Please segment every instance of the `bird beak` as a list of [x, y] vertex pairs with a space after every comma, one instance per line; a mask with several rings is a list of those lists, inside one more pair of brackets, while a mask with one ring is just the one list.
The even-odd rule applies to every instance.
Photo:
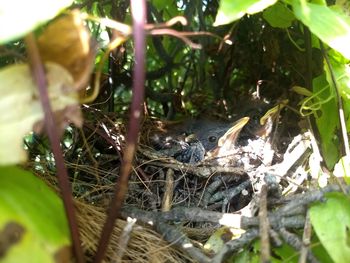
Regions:
[[260, 137], [265, 138], [269, 136], [272, 130], [273, 123], [274, 123], [277, 117], [278, 117], [281, 110], [282, 109], [288, 104], [288, 99], [284, 100], [283, 101], [267, 111], [260, 119], [260, 124], [262, 127], [256, 131], [256, 135]]
[[221, 137], [220, 138], [218, 142], [218, 147], [215, 148], [215, 149], [208, 153], [208, 156], [213, 157], [217, 157], [224, 156], [228, 154], [234, 149], [235, 143], [242, 129], [248, 122], [250, 118], [248, 117], [244, 117], [240, 119], [233, 123], [232, 127]]
[[274, 107], [268, 110], [263, 117], [261, 117], [260, 121], [260, 125], [265, 125], [269, 118], [274, 118], [280, 111], [284, 107], [288, 104], [288, 99], [284, 100], [280, 103], [278, 104]]
[[232, 127], [218, 140], [218, 146], [221, 147], [226, 147], [230, 145], [234, 145], [238, 137], [240, 132], [242, 129], [248, 122], [250, 118], [248, 117], [244, 117], [240, 119], [233, 123]]

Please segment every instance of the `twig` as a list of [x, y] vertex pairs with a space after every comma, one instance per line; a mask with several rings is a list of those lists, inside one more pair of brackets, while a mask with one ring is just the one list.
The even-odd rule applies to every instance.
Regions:
[[165, 223], [161, 220], [157, 219], [159, 220], [155, 220], [155, 230], [161, 234], [165, 240], [179, 248], [181, 250], [189, 254], [192, 258], [201, 263], [209, 263], [213, 261], [205, 255], [201, 250], [197, 248], [192, 244], [191, 240], [186, 237], [183, 233], [181, 233], [179, 229]]
[[132, 169], [132, 163], [135, 152], [142, 114], [142, 106], [144, 99], [145, 66], [145, 32], [144, 27], [146, 19], [146, 4], [144, 0], [142, 1], [131, 0], [130, 3], [133, 20], [133, 27], [135, 51], [135, 65], [133, 77], [133, 98], [131, 106], [130, 117], [128, 128], [128, 132], [126, 140], [126, 145], [122, 161], [120, 175], [116, 184], [113, 198], [110, 204], [108, 216], [103, 228], [100, 239], [94, 262], [98, 263], [103, 260], [116, 219], [120, 214], [120, 210], [124, 201], [127, 192], [129, 176]]
[[34, 80], [36, 83], [39, 91], [39, 95], [44, 114], [45, 125], [55, 160], [57, 171], [57, 178], [63, 201], [68, 221], [73, 244], [74, 253], [78, 263], [82, 263], [85, 262], [79, 236], [79, 231], [74, 209], [71, 187], [69, 182], [67, 170], [65, 166], [62, 150], [60, 146], [60, 141], [56, 126], [54, 121], [54, 117], [52, 111], [48, 94], [47, 82], [44, 69], [36, 43], [34, 36], [32, 33], [26, 36], [25, 40], [28, 52], [29, 61]]
[[143, 211], [136, 208], [131, 208], [131, 216], [136, 218], [141, 221], [154, 227], [157, 232], [161, 234], [164, 239], [181, 250], [187, 253], [194, 259], [199, 262], [208, 263], [212, 261], [202, 252], [193, 245], [190, 239], [189, 239], [182, 233], [180, 229], [170, 225], [166, 223], [164, 218], [157, 216], [160, 214], [149, 212]]
[[[282, 227], [279, 230], [280, 235], [281, 235], [285, 242], [296, 250], [298, 251], [301, 249], [302, 245], [302, 243], [299, 237], [295, 234], [288, 231], [287, 230], [286, 228]], [[319, 262], [312, 253], [311, 251], [308, 251], [307, 256], [307, 261], [313, 263], [317, 263]]]
[[[222, 178], [216, 177], [213, 182], [211, 182], [208, 186], [203, 188], [202, 195], [201, 206], [207, 208], [208, 204], [209, 204], [211, 199], [212, 199], [215, 192], [216, 191], [223, 185], [223, 180]], [[208, 178], [207, 183], [209, 180]]]
[[242, 248], [246, 245], [253, 241], [253, 240], [259, 236], [259, 230], [255, 228], [256, 229], [253, 229], [249, 230], [245, 233], [238, 239], [232, 240], [225, 243], [222, 249], [215, 256], [212, 260], [212, 263], [219, 263], [224, 262], [225, 258], [227, 257], [235, 251], [237, 251]]
[[269, 233], [271, 240], [271, 244], [272, 242], [273, 246], [277, 247], [281, 247], [283, 244], [283, 242], [278, 234], [275, 230], [270, 228]]
[[270, 258], [271, 256], [270, 252], [269, 231], [270, 226], [269, 225], [269, 220], [267, 216], [267, 188], [266, 184], [264, 184], [261, 189], [260, 195], [260, 199], [259, 220], [259, 229], [260, 237], [261, 243], [260, 241], [261, 247], [260, 262], [265, 263], [270, 262]]
[[177, 171], [186, 172], [193, 174], [200, 177], [206, 178], [210, 177], [213, 173], [230, 173], [233, 177], [233, 175], [238, 176], [242, 176], [246, 174], [246, 173], [242, 167], [226, 167], [218, 165], [214, 165], [211, 163], [206, 163], [206, 162], [195, 164], [189, 164], [180, 162], [170, 157], [167, 157], [154, 151], [143, 148], [140, 151], [141, 154], [150, 159], [151, 160], [144, 161], [156, 166], [170, 168]]
[[117, 252], [116, 254], [115, 252], [115, 262], [120, 263], [122, 262], [123, 255], [124, 255], [128, 245], [128, 243], [130, 239], [132, 230], [133, 230], [133, 226], [134, 226], [137, 220], [132, 218], [130, 218], [128, 217], [126, 221], [127, 223], [124, 228], [122, 233], [119, 238], [118, 247], [119, 248]]
[[210, 200], [209, 198], [209, 203], [213, 203], [218, 201], [222, 199], [224, 199], [224, 203], [227, 204], [228, 204], [231, 199], [240, 194], [243, 190], [247, 188], [251, 185], [251, 181], [250, 180], [246, 180], [237, 186], [231, 188], [217, 193], [211, 196]]
[[165, 212], [170, 210], [171, 208], [172, 201], [174, 190], [174, 172], [170, 167], [167, 171], [166, 176], [165, 189], [163, 198], [162, 203], [162, 211]]
[[307, 212], [307, 214], [305, 222], [304, 231], [303, 235], [302, 244], [300, 252], [300, 256], [298, 262], [299, 263], [306, 263], [307, 257], [308, 251], [309, 253], [309, 248], [311, 240], [311, 222], [309, 216], [309, 212]]
[[[188, 222], [188, 221], [195, 222], [209, 222], [238, 229], [245, 229], [259, 226], [259, 217], [249, 217], [243, 216], [238, 213], [224, 213], [209, 211], [194, 207], [189, 208], [177, 207], [167, 212], [153, 212], [141, 210], [142, 209], [127, 207], [129, 208], [123, 208], [122, 215], [125, 218], [130, 217], [134, 217], [142, 221], [147, 221], [149, 217], [153, 220], [159, 219], [165, 221]], [[282, 226], [288, 228], [302, 228], [305, 223], [305, 219], [304, 215], [288, 215], [288, 217], [274, 214], [268, 216], [271, 227], [277, 227]]]
[[[326, 193], [333, 192], [338, 192], [341, 190], [340, 186], [336, 185], [328, 185], [322, 189], [294, 195], [290, 197], [287, 197], [281, 200], [283, 202], [290, 202], [285, 205], [276, 211], [276, 214], [283, 214], [285, 215], [292, 212], [297, 209], [299, 209], [304, 206], [308, 205], [314, 202], [323, 200]], [[350, 188], [349, 186], [345, 188], [345, 192], [349, 192]]]

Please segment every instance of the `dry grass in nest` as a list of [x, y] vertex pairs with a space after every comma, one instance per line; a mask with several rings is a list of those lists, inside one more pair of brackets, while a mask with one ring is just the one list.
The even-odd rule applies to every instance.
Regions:
[[[142, 263], [155, 262], [188, 262], [181, 254], [167, 243], [155, 232], [147, 227], [136, 225], [133, 231], [125, 253], [121, 262], [138, 262]], [[94, 255], [96, 251], [97, 245], [102, 228], [105, 221], [105, 213], [99, 208], [81, 201], [76, 201], [77, 214], [78, 218], [78, 222], [80, 226], [80, 230], [83, 249], [87, 255]], [[111, 239], [107, 253], [105, 262], [115, 262], [116, 259], [120, 251], [119, 242], [119, 238], [126, 224], [125, 220], [117, 220]]]
[[[126, 248], [121, 249], [119, 239], [127, 223], [125, 220], [118, 219], [115, 224], [108, 248], [106, 254], [104, 262], [118, 262], [153, 263], [172, 262], [176, 263], [180, 262], [190, 262], [188, 257], [165, 241], [164, 241], [160, 235], [147, 226], [143, 226], [135, 224], [131, 233], [131, 236]], [[74, 199], [82, 246], [88, 262], [91, 262], [96, 252], [100, 234], [106, 219], [105, 208], [93, 205], [80, 198]], [[48, 171], [37, 174], [52, 188], [58, 193], [56, 176]], [[125, 249], [122, 259], [118, 260], [121, 252], [119, 252]]]

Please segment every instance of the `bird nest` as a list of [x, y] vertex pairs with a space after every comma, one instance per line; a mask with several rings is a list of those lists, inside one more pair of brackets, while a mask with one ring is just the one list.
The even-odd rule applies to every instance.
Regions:
[[[307, 180], [306, 164], [311, 152], [312, 136], [308, 133], [285, 137], [281, 132], [276, 140], [267, 139], [262, 142], [257, 139], [248, 141], [239, 147], [235, 147], [226, 155], [207, 156], [199, 162], [183, 163], [155, 149], [152, 144], [152, 136], [157, 133], [167, 134], [168, 130], [164, 123], [146, 118], [144, 122], [132, 173], [129, 180], [129, 187], [122, 213], [122, 219], [117, 221], [107, 255], [107, 261], [132, 262], [222, 262], [227, 256], [232, 255], [258, 237], [265, 241], [272, 238], [275, 245], [281, 245], [282, 239], [297, 250], [303, 249], [301, 238], [291, 232], [303, 229], [306, 221], [306, 211], [309, 203], [322, 198], [322, 193], [315, 191], [302, 194], [297, 194], [307, 190], [303, 185]], [[119, 174], [123, 149], [125, 142], [125, 127], [123, 123], [99, 112], [91, 111], [82, 130], [70, 129], [67, 136], [73, 141], [68, 145], [64, 145], [66, 162], [71, 178], [81, 230], [83, 246], [87, 255], [95, 255], [97, 243], [105, 218], [105, 212], [112, 198], [115, 183]], [[48, 184], [56, 185], [53, 169], [47, 161], [40, 164]], [[225, 242], [218, 246], [215, 235]], [[308, 259], [314, 260], [312, 253], [307, 249]], [[279, 133], [279, 129], [272, 131], [273, 136]], [[136, 222], [126, 218], [136, 218]], [[334, 190], [331, 186], [328, 191]], [[285, 130], [291, 130], [288, 126]]]

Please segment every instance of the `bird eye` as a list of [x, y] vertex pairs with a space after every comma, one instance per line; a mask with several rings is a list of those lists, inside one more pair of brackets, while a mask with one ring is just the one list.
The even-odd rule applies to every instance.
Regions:
[[216, 136], [212, 136], [208, 137], [209, 142], [216, 142], [217, 138]]

